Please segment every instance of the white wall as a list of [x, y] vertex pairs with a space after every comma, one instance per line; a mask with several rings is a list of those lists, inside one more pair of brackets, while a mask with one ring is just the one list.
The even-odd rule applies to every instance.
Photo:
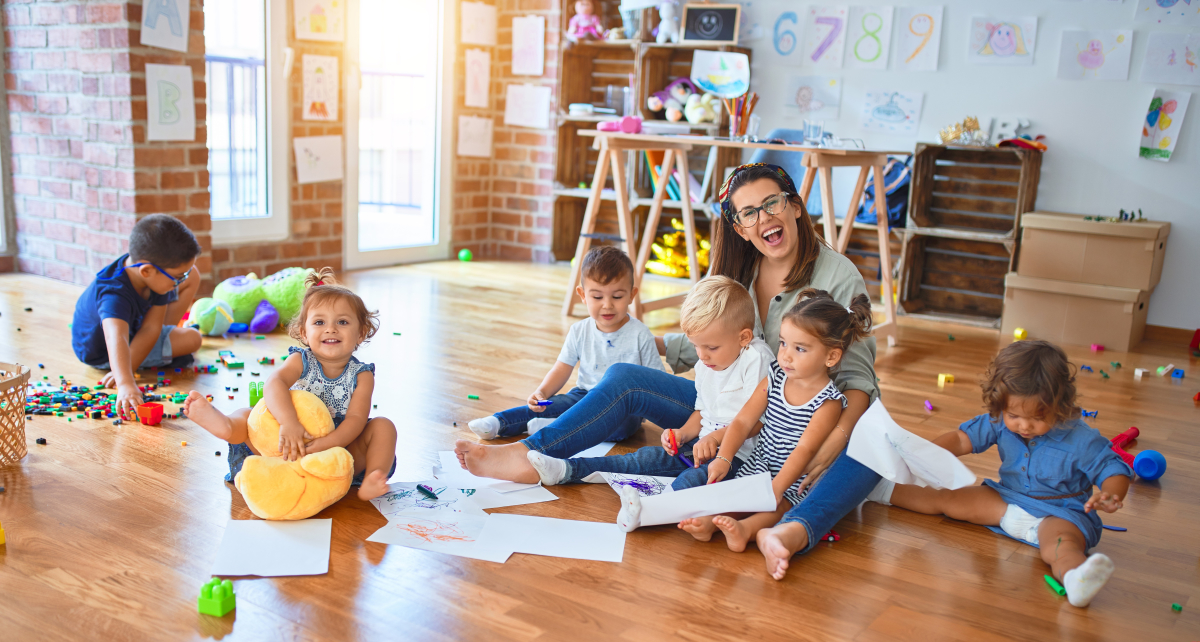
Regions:
[[[1140, 127], [1155, 85], [1139, 81], [1148, 33], [1153, 30], [1185, 32], [1187, 27], [1134, 22], [1135, 0], [1118, 3], [1101, 0], [952, 0], [946, 3], [938, 71], [932, 72], [896, 72], [894, 50], [888, 71], [850, 70], [822, 70], [804, 66], [783, 66], [770, 61], [771, 35], [775, 20], [782, 10], [801, 12], [811, 4], [851, 4], [833, 2], [809, 3], [749, 0], [744, 15], [762, 25], [764, 38], [742, 43], [755, 49], [751, 86], [761, 97], [756, 112], [763, 118], [761, 133], [776, 127], [800, 128], [802, 118], [795, 110], [784, 112], [785, 88], [791, 76], [826, 75], [843, 78], [840, 119], [825, 119], [826, 128], [842, 137], [863, 138], [871, 148], [912, 149], [917, 141], [937, 142], [937, 130], [968, 115], [1024, 117], [1031, 122], [1030, 133], [1046, 135], [1049, 151], [1044, 155], [1037, 209], [1116, 216], [1119, 208], [1141, 208], [1148, 218], [1173, 223], [1162, 279], [1150, 301], [1149, 324], [1191, 329], [1200, 328], [1200, 91], [1200, 87], [1157, 85], [1174, 91], [1191, 91], [1193, 95], [1173, 158], [1168, 163], [1139, 159]], [[1064, 81], [1056, 78], [1060, 40], [1063, 29], [1134, 29], [1133, 52], [1128, 81]], [[972, 65], [966, 61], [969, 22], [974, 17], [1039, 16], [1034, 65], [1014, 67]], [[865, 93], [872, 90], [897, 90], [925, 92], [918, 136], [908, 138], [860, 130], [860, 114]], [[843, 211], [857, 171], [835, 171], [836, 210]], [[903, 1], [892, 5], [935, 4]], [[894, 24], [892, 41], [901, 26]], [[852, 4], [888, 4], [863, 1]]]

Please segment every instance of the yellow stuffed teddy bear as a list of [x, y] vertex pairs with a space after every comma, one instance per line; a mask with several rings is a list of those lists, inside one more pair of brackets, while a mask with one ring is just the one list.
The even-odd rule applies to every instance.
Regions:
[[[350, 488], [354, 472], [353, 458], [345, 448], [337, 447], [307, 455], [296, 461], [284, 461], [278, 448], [280, 425], [270, 413], [264, 400], [260, 400], [247, 419], [250, 442], [261, 455], [247, 457], [235, 481], [235, 485], [242, 494], [250, 510], [258, 517], [269, 520], [298, 520], [311, 517], [344, 496]], [[301, 423], [311, 438], [323, 437], [334, 430], [333, 420], [325, 404], [315, 395], [306, 391], [291, 390], [291, 399]]]

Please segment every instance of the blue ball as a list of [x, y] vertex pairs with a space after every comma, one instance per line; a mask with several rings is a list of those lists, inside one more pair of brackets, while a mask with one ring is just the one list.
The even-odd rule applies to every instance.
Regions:
[[1165, 472], [1167, 465], [1165, 457], [1157, 451], [1151, 450], [1146, 450], [1139, 453], [1135, 458], [1133, 467], [1136, 474], [1143, 479], [1149, 481], [1155, 480], [1162, 476]]

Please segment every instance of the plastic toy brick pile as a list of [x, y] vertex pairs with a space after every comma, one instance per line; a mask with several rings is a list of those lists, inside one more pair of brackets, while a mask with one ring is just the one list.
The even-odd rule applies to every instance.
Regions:
[[[116, 394], [104, 391], [105, 387], [98, 382], [94, 387], [73, 385], [60, 374], [57, 385], [50, 383], [45, 375], [42, 381], [28, 384], [25, 414], [30, 418], [35, 415], [67, 417], [68, 421], [75, 419], [120, 419], [114, 409]], [[173, 392], [167, 400], [162, 394], [154, 394], [160, 385], [170, 385], [171, 380], [167, 378], [165, 371], [158, 371], [158, 383], [139, 386], [146, 403], [168, 400], [173, 404], [182, 404], [188, 395], [184, 392]], [[175, 419], [180, 417], [181, 413], [163, 414], [161, 418]], [[72, 418], [69, 413], [76, 413]]]

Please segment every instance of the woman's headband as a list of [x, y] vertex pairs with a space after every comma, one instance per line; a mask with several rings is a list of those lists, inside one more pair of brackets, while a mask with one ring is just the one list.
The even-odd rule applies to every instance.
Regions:
[[732, 221], [733, 211], [730, 196], [730, 187], [737, 176], [744, 171], [756, 167], [765, 167], [776, 173], [784, 181], [788, 194], [797, 194], [793, 180], [783, 168], [777, 165], [766, 163], [752, 163], [739, 166], [733, 170], [723, 185], [718, 197], [722, 208], [722, 213]]

